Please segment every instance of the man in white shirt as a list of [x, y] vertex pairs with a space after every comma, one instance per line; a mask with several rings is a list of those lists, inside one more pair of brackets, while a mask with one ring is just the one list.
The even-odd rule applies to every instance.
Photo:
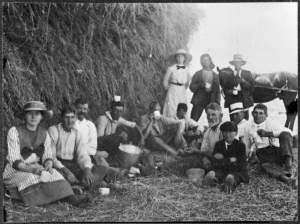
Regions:
[[247, 123], [247, 120], [244, 118], [245, 114], [244, 112], [245, 110], [242, 102], [238, 102], [230, 105], [229, 110], [229, 114], [231, 119], [238, 127], [238, 134], [239, 140], [241, 140], [242, 141], [244, 137], [244, 128]]
[[[267, 119], [267, 107], [263, 104], [257, 104], [254, 108], [252, 113], [253, 121], [248, 123], [245, 127], [244, 132], [244, 141], [246, 148], [247, 154], [253, 149], [252, 147], [254, 144], [256, 150], [256, 154], [260, 162], [262, 168], [267, 174], [280, 180], [288, 184], [293, 186], [293, 187], [297, 185], [297, 179], [291, 178], [292, 172], [292, 163], [293, 155], [292, 151], [293, 143], [292, 134], [290, 130], [279, 125], [273, 120]], [[283, 164], [285, 165], [285, 170], [281, 169]]]
[[92, 157], [97, 165], [102, 165], [109, 166], [105, 159], [106, 158], [108, 157], [108, 152], [107, 154], [104, 150], [103, 152], [98, 152], [97, 156], [96, 157], [97, 147], [97, 131], [94, 123], [89, 120], [86, 119], [88, 115], [89, 111], [89, 104], [87, 100], [82, 98], [80, 98], [75, 101], [75, 105], [77, 110], [77, 119], [75, 123], [74, 127], [81, 132], [85, 143], [88, 154]]
[[102, 180], [104, 176], [106, 176], [110, 168], [102, 165], [96, 166], [92, 163], [91, 158], [87, 151], [87, 145], [85, 141], [81, 132], [74, 128], [74, 126], [76, 119], [76, 108], [72, 106], [68, 105], [63, 108], [61, 112], [61, 116], [62, 122], [57, 125], [52, 126], [47, 130], [51, 138], [51, 144], [53, 155], [53, 167], [57, 168], [68, 181], [72, 184], [80, 183], [81, 179], [84, 186], [89, 186]]

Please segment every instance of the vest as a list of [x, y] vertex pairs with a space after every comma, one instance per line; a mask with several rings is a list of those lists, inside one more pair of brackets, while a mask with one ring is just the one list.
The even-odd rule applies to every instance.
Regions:
[[20, 148], [21, 150], [25, 147], [32, 148], [30, 149], [35, 149], [39, 147], [41, 145], [45, 143], [47, 135], [47, 131], [42, 127], [38, 126], [37, 129], [37, 136], [35, 141], [32, 145], [29, 139], [30, 139], [29, 132], [25, 126], [23, 125], [16, 127], [17, 131], [18, 131]]

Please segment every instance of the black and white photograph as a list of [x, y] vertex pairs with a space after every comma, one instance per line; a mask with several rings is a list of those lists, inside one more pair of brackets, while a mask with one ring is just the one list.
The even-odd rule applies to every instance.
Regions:
[[290, 1], [284, 2], [217, 2], [213, 3], [183, 2], [70, 2], [2, 2], [2, 120], [3, 200], [2, 223], [57, 222], [243, 222], [298, 221], [298, 3]]

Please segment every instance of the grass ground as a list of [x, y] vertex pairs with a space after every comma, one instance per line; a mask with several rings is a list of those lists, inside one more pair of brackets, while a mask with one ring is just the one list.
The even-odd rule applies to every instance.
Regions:
[[[165, 155], [157, 154], [155, 160], [164, 161], [169, 168], [156, 176], [153, 176], [134, 181], [126, 180], [121, 183], [121, 189], [116, 190], [112, 190], [110, 195], [106, 196], [102, 196], [96, 191], [90, 193], [93, 199], [91, 204], [85, 209], [81, 209], [75, 208], [65, 203], [58, 202], [44, 206], [39, 206], [25, 207], [20, 203], [13, 203], [9, 200], [4, 200], [4, 205], [7, 210], [7, 222], [92, 222], [96, 221], [101, 222], [112, 222], [171, 221], [273, 221], [296, 221], [298, 208], [298, 191], [274, 179], [272, 179], [260, 173], [255, 165], [249, 170], [250, 180], [250, 184], [241, 184], [231, 196], [220, 192], [218, 187], [208, 188], [202, 188], [199, 183], [194, 183], [182, 176], [182, 172], [178, 172], [184, 163]], [[294, 160], [294, 168], [297, 169], [298, 159]], [[294, 149], [295, 157], [298, 158], [298, 150]]]

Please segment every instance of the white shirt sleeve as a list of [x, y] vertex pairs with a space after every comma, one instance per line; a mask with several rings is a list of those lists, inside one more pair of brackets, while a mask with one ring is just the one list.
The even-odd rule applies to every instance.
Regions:
[[77, 133], [76, 138], [76, 142], [75, 146], [76, 148], [77, 162], [81, 169], [88, 168], [92, 168], [93, 166], [91, 159], [87, 151], [87, 146], [84, 142], [83, 136], [82, 135], [80, 131], [76, 130]]
[[8, 132], [7, 140], [8, 148], [8, 152], [7, 159], [12, 166], [15, 161], [19, 160], [23, 161], [23, 160], [20, 153], [20, 148], [18, 132], [16, 128], [14, 127], [12, 127]]
[[50, 137], [50, 143], [51, 141], [50, 147], [51, 147], [53, 163], [53, 167], [59, 169], [63, 168], [64, 166], [57, 158], [57, 150], [58, 136], [59, 138], [57, 128], [56, 126], [52, 126], [48, 129], [48, 133]]
[[95, 125], [91, 122], [88, 123], [89, 131], [89, 139], [87, 143], [87, 150], [89, 155], [95, 155], [97, 150], [97, 131]]

